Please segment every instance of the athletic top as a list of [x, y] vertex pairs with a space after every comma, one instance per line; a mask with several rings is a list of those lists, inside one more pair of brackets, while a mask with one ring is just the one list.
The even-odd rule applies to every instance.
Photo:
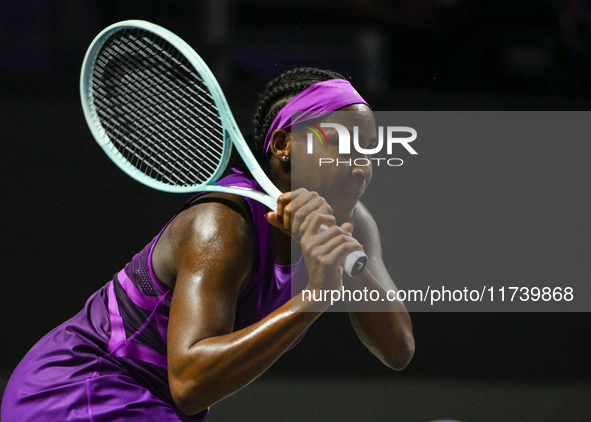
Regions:
[[[191, 417], [182, 414], [172, 401], [167, 374], [167, 329], [172, 291], [164, 286], [153, 272], [152, 255], [156, 243], [169, 222], [156, 237], [102, 288], [91, 296], [81, 312], [43, 337], [29, 352], [17, 367], [8, 383], [2, 404], [1, 420], [5, 422], [51, 420], [68, 422], [89, 421], [202, 421], [208, 413], [207, 409]], [[274, 263], [270, 225], [262, 217], [267, 211], [266, 206], [245, 197], [250, 207], [256, 235], [252, 277], [248, 288], [238, 297], [234, 330], [239, 330], [260, 320], [291, 299], [291, 273], [296, 290], [302, 290], [307, 282], [307, 271], [303, 259], [293, 266], [280, 266]], [[217, 182], [221, 185], [246, 187], [263, 191], [256, 182], [239, 174], [233, 174]], [[200, 193], [191, 199], [183, 209], [187, 208]]]

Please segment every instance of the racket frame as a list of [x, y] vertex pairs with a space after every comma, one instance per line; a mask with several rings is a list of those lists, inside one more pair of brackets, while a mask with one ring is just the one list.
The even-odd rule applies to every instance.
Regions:
[[[282, 193], [270, 180], [260, 166], [243, 137], [234, 118], [223, 92], [213, 74], [198, 54], [183, 40], [175, 34], [164, 28], [152, 23], [140, 20], [128, 20], [116, 23], [106, 28], [97, 35], [86, 52], [83, 62], [80, 80], [80, 93], [84, 116], [94, 138], [111, 160], [122, 170], [136, 180], [152, 188], [173, 193], [182, 193], [202, 191], [232, 193], [254, 199], [262, 203], [272, 210], [276, 210], [277, 199]], [[200, 184], [185, 186], [179, 186], [162, 182], [148, 176], [131, 164], [117, 149], [102, 126], [95, 107], [92, 89], [92, 79], [94, 66], [100, 50], [112, 34], [127, 29], [137, 29], [149, 31], [164, 39], [179, 51], [192, 65], [208, 88], [218, 110], [218, 114], [222, 123], [224, 148], [218, 166], [209, 179]], [[231, 155], [232, 145], [234, 145], [252, 175], [266, 193], [240, 187], [219, 186], [215, 184], [225, 171]]]

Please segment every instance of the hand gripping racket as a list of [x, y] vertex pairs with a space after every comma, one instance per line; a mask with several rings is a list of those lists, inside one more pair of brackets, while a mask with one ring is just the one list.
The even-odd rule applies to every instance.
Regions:
[[[87, 123], [95, 139], [111, 160], [130, 176], [152, 188], [175, 193], [206, 191], [225, 192], [255, 199], [275, 211], [278, 197], [282, 194], [273, 184], [261, 168], [244, 140], [218, 83], [206, 64], [189, 45], [176, 35], [157, 25], [137, 20], [118, 22], [103, 30], [90, 45], [83, 62], [80, 84], [82, 106]], [[246, 188], [221, 186], [215, 184], [224, 172], [230, 157], [232, 142], [253, 176], [266, 193]], [[349, 275], [356, 276], [362, 272], [367, 262], [367, 255], [356, 250], [343, 259], [342, 266]]]

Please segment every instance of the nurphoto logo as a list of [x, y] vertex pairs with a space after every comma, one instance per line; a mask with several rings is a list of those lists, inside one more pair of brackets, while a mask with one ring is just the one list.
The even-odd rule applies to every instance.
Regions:
[[[411, 127], [401, 126], [387, 126], [384, 130], [384, 126], [378, 126], [378, 141], [376, 146], [372, 148], [362, 148], [359, 144], [359, 130], [358, 126], [353, 126], [353, 147], [359, 154], [370, 156], [379, 153], [386, 143], [387, 155], [393, 155], [393, 144], [400, 144], [412, 155], [418, 154], [413, 147], [409, 144], [417, 139], [417, 131]], [[310, 131], [307, 135], [307, 154], [313, 154], [314, 135], [322, 145], [328, 145], [328, 139], [322, 128], [332, 128], [336, 130], [338, 135], [339, 155], [351, 154], [351, 138], [349, 130], [343, 125], [336, 123], [320, 123], [320, 128], [316, 125], [306, 126], [304, 127]], [[345, 165], [368, 166], [375, 163], [379, 166], [381, 162], [385, 162], [389, 166], [402, 166], [403, 160], [399, 158], [369, 157], [371, 158], [340, 159], [336, 158], [319, 158], [319, 166], [331, 164], [337, 165]], [[399, 137], [393, 136], [400, 133], [409, 134], [410, 136]]]

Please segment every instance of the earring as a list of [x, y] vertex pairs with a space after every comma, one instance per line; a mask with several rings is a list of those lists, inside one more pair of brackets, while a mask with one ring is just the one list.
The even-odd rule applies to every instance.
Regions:
[[289, 157], [287, 156], [282, 156], [282, 160], [284, 161], [288, 161], [289, 159]]

